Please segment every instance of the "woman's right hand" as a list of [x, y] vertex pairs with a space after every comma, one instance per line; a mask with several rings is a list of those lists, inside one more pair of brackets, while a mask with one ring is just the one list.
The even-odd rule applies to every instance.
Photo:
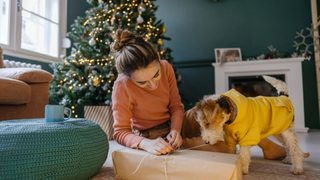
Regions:
[[160, 138], [154, 139], [148, 139], [146, 138], [141, 141], [138, 148], [143, 149], [152, 154], [157, 155], [165, 154], [169, 153], [174, 150], [170, 144], [168, 143], [163, 139], [159, 137]]

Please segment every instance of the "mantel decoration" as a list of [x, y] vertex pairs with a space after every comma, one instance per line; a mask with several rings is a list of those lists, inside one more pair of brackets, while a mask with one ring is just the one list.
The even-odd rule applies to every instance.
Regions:
[[225, 62], [233, 62], [242, 61], [241, 51], [240, 48], [215, 48], [215, 54], [216, 62], [224, 63]]
[[292, 58], [301, 57], [305, 57], [306, 60], [310, 60], [311, 58], [311, 56], [308, 56], [308, 54], [304, 52], [299, 54], [296, 52], [291, 53], [293, 54], [288, 53], [288, 51], [287, 51], [284, 53], [280, 53], [279, 50], [278, 50], [271, 45], [269, 46], [268, 47], [269, 50], [266, 54], [262, 54], [254, 58], [255, 57], [245, 58], [244, 61], [262, 60], [267, 59], [275, 59]]
[[[243, 59], [247, 61], [258, 60], [269, 59], [290, 58], [301, 57], [305, 57], [305, 60], [310, 60], [313, 53], [316, 48], [317, 51], [320, 50], [320, 46], [318, 44], [314, 43], [316, 40], [320, 38], [320, 37], [314, 34], [314, 30], [308, 27], [306, 28], [309, 32], [305, 36], [303, 29], [299, 32], [296, 32], [297, 36], [295, 36], [295, 39], [303, 39], [299, 42], [294, 41], [294, 43], [293, 47], [295, 47], [295, 50], [300, 52], [299, 53], [295, 52], [294, 51], [291, 55], [287, 50], [285, 53], [280, 53], [277, 49], [273, 47], [273, 45], [268, 46], [269, 51], [265, 54], [261, 54], [261, 55], [254, 58], [252, 57]], [[311, 27], [313, 26], [312, 24]], [[314, 48], [311, 47], [313, 46]]]

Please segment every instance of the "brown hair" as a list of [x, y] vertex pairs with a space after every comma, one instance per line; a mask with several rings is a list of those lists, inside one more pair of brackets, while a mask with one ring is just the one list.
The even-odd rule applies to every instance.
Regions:
[[137, 36], [127, 30], [118, 29], [115, 33], [113, 37], [114, 41], [111, 45], [111, 50], [116, 52], [115, 55], [116, 67], [118, 72], [125, 74], [129, 79], [132, 72], [141, 69], [145, 68], [151, 63], [155, 61], [160, 62], [159, 56], [153, 46], [148, 42], [144, 40], [141, 36]]

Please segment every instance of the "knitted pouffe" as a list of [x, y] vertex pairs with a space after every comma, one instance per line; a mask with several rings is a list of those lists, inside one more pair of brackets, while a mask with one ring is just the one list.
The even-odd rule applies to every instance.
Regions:
[[81, 119], [72, 119], [62, 122], [45, 123], [45, 119], [25, 119], [23, 120], [13, 120], [0, 122], [0, 179], [10, 179], [14, 180], [23, 179], [60, 179], [65, 179], [69, 180], [74, 179], [88, 179], [97, 173], [107, 158], [109, 147], [107, 136], [98, 124], [89, 120]]

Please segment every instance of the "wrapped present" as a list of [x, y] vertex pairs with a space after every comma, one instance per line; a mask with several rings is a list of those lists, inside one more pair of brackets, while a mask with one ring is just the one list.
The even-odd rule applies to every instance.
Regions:
[[216, 179], [221, 180], [235, 180], [242, 179], [241, 162], [239, 156], [240, 155], [204, 151], [190, 150], [179, 150], [168, 155], [163, 155], [159, 156], [153, 155], [145, 151], [127, 148], [117, 150], [112, 153], [113, 161], [113, 165], [115, 178], [125, 180], [198, 180]]

